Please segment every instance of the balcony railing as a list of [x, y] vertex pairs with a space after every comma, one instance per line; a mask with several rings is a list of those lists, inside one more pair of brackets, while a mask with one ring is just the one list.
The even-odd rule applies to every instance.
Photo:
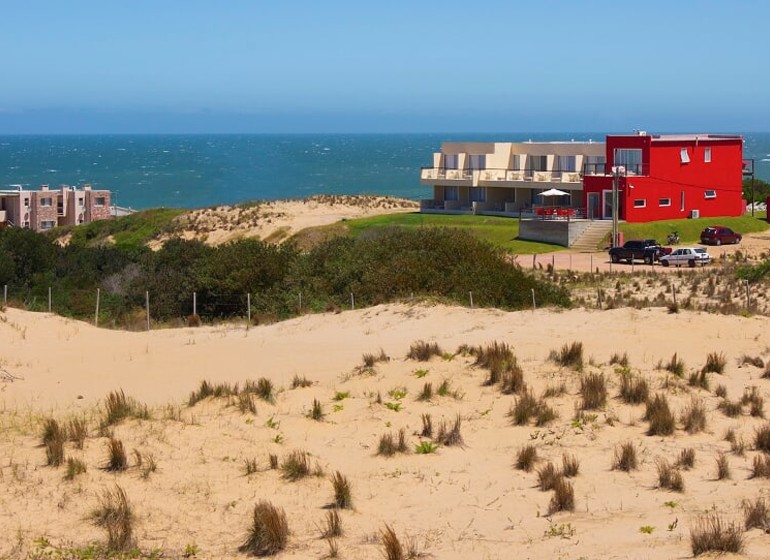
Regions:
[[[645, 163], [635, 163], [615, 166], [620, 176], [644, 176], [649, 175], [649, 165]], [[584, 175], [613, 175], [613, 167], [606, 163], [590, 163], [585, 164]]]
[[547, 182], [578, 183], [582, 181], [583, 173], [575, 170], [563, 170], [559, 169], [549, 170], [515, 169], [492, 168], [478, 169], [451, 169], [431, 167], [422, 167], [420, 178], [424, 180], [473, 180], [476, 173], [479, 182], [489, 183], [500, 182]]

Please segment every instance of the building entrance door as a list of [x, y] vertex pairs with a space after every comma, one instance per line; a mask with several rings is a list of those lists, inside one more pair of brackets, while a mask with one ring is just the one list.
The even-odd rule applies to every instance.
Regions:
[[600, 219], [599, 210], [599, 193], [588, 193], [587, 208], [587, 218], [592, 219]]
[[612, 190], [602, 190], [602, 219], [612, 219], [613, 210], [612, 205]]

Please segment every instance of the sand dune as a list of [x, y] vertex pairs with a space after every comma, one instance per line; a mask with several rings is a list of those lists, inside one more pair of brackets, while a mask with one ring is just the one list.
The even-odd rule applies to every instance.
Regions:
[[[0, 314], [0, 394], [2, 433], [0, 440], [0, 522], [4, 528], [0, 557], [25, 557], [42, 535], [56, 546], [104, 541], [104, 534], [87, 519], [103, 491], [116, 483], [124, 488], [137, 514], [137, 542], [144, 549], [161, 548], [172, 558], [194, 550], [200, 558], [236, 558], [255, 503], [264, 498], [285, 509], [292, 535], [281, 558], [322, 558], [329, 550], [320, 533], [333, 491], [327, 476], [338, 469], [352, 482], [354, 509], [341, 512], [344, 534], [338, 540], [341, 558], [380, 558], [380, 531], [389, 523], [403, 541], [409, 535], [418, 549], [437, 558], [525, 558], [667, 558], [691, 556], [689, 530], [699, 515], [712, 509], [742, 523], [741, 501], [768, 494], [768, 479], [751, 479], [754, 433], [766, 420], [748, 415], [748, 404], [738, 417], [729, 418], [719, 410], [715, 387], [723, 384], [730, 399], [738, 400], [746, 387], [755, 386], [765, 399], [770, 381], [759, 378], [765, 369], [738, 363], [744, 354], [768, 360], [767, 319], [649, 310], [503, 312], [439, 306], [396, 304], [337, 314], [315, 315], [247, 330], [239, 325], [133, 333], [98, 330], [84, 323], [10, 309]], [[564, 382], [567, 393], [546, 399], [560, 417], [546, 426], [514, 426], [507, 413], [519, 397], [484, 384], [489, 372], [474, 365], [474, 356], [454, 353], [460, 345], [486, 345], [496, 341], [510, 345], [535, 396]], [[643, 405], [629, 405], [617, 398], [620, 375], [610, 356], [627, 351], [630, 371], [647, 379], [654, 392], [663, 392], [677, 416], [697, 397], [707, 409], [707, 430], [690, 435], [679, 426], [673, 436], [648, 436]], [[117, 474], [104, 471], [107, 438], [99, 435], [101, 404], [108, 392], [119, 388], [150, 407], [152, 420], [125, 420], [111, 429], [127, 448], [156, 458], [159, 469], [144, 476], [131, 455], [129, 471]], [[88, 417], [90, 434], [81, 452], [68, 443], [64, 454], [83, 459], [88, 471], [64, 482], [65, 467], [48, 467], [40, 441], [42, 419], [50, 415], [64, 421], [76, 413]], [[463, 446], [441, 446], [432, 454], [377, 455], [379, 436], [404, 428], [410, 451], [421, 441], [422, 414], [431, 414], [435, 428], [461, 415]], [[240, 412], [233, 398], [206, 399], [189, 408], [186, 398], [202, 381], [241, 382], [268, 377], [277, 389], [273, 404], [256, 399], [257, 414]], [[537, 469], [552, 460], [559, 467], [565, 452], [580, 460], [580, 473], [574, 478], [575, 510], [548, 515], [552, 492], [539, 491]], [[325, 474], [290, 483], [267, 465], [270, 453], [283, 461], [292, 450], [305, 450]], [[604, 373], [609, 383], [608, 404], [575, 420], [581, 375]], [[658, 488], [657, 460], [673, 461], [684, 448], [695, 449], [695, 468], [683, 472], [684, 493]], [[689, 386], [686, 378], [703, 367], [709, 352], [725, 353], [725, 374], [710, 374], [710, 391]], [[549, 353], [575, 340], [584, 344], [585, 365], [582, 374], [549, 360]], [[611, 469], [617, 445], [631, 441], [639, 453], [639, 469], [628, 473]], [[405, 357], [415, 340], [435, 341], [447, 355], [422, 363]], [[766, 558], [767, 536], [757, 528], [746, 533], [745, 558]], [[526, 444], [535, 444], [541, 462], [529, 473], [514, 468], [518, 451]], [[683, 380], [656, 368], [676, 354], [687, 364]], [[435, 389], [447, 379], [450, 395], [417, 401], [426, 381]], [[382, 349], [391, 359], [362, 372], [362, 356]], [[726, 452], [733, 478], [716, 481], [716, 455]], [[747, 444], [743, 455], [734, 454], [724, 436], [729, 427]], [[326, 414], [321, 422], [306, 417], [316, 398]], [[290, 388], [295, 375], [314, 382], [309, 388]], [[246, 476], [245, 460], [255, 459], [259, 471]]]

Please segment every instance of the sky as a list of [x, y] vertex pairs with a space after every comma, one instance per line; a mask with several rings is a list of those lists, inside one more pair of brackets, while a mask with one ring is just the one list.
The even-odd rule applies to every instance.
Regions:
[[650, 0], [643, 2], [593, 0], [443, 0], [391, 0], [384, 2], [333, 0], [134, 0], [130, 2], [73, 0], [0, 0], [0, 134], [360, 132], [544, 132], [649, 130], [655, 132], [770, 132], [770, 80], [767, 33], [770, 22], [770, 1]]

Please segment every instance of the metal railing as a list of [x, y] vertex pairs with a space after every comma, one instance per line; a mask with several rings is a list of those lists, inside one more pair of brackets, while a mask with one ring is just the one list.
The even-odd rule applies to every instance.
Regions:
[[454, 169], [438, 167], [426, 167], [421, 168], [420, 179], [425, 180], [473, 180], [474, 174], [478, 174], [478, 180], [482, 182], [547, 182], [580, 183], [583, 176], [583, 172], [570, 169], [553, 169], [547, 170], [495, 168], [473, 169]]

